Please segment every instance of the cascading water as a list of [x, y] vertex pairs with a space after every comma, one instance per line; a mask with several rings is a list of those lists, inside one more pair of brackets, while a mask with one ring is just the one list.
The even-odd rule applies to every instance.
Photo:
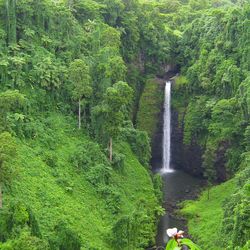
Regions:
[[184, 229], [185, 222], [180, 218], [176, 214], [177, 209], [173, 209], [182, 201], [192, 199], [197, 193], [199, 189], [202, 184], [202, 180], [197, 179], [185, 173], [180, 170], [175, 170], [171, 168], [171, 102], [171, 82], [167, 80], [165, 88], [165, 93], [163, 125], [163, 141], [162, 146], [163, 150], [162, 165], [160, 172], [162, 174], [164, 199], [163, 204], [164, 208], [166, 209], [167, 213], [161, 217], [158, 227], [158, 232], [156, 240], [157, 244], [157, 247], [152, 249], [165, 249], [166, 244], [169, 239], [166, 233], [166, 229], [176, 227], [179, 229]]
[[170, 165], [171, 157], [171, 82], [169, 81], [167, 81], [165, 87], [165, 92], [164, 111], [164, 115], [163, 134], [163, 164], [162, 171], [166, 173], [169, 172], [173, 172]]

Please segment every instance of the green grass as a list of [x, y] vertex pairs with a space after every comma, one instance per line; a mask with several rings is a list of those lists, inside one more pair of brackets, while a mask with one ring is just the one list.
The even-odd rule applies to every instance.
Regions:
[[161, 87], [159, 82], [154, 79], [150, 79], [146, 81], [146, 82], [144, 90], [140, 100], [139, 107], [139, 109], [137, 117], [137, 128], [139, 129], [147, 132], [150, 138], [152, 138], [157, 126], [158, 117], [164, 97], [164, 92]]
[[[31, 209], [37, 221], [42, 235], [46, 240], [55, 237], [54, 227], [61, 221], [65, 221], [72, 231], [79, 235], [84, 249], [100, 249], [104, 250], [113, 249], [110, 244], [109, 239], [112, 227], [120, 216], [131, 214], [137, 207], [139, 201], [143, 199], [146, 206], [152, 219], [154, 219], [155, 208], [157, 205], [157, 200], [155, 196], [152, 182], [148, 172], [139, 162], [126, 143], [117, 146], [122, 153], [126, 155], [124, 168], [120, 170], [111, 169], [110, 184], [120, 195], [120, 212], [116, 215], [108, 208], [106, 199], [87, 179], [88, 175], [85, 169], [89, 167], [88, 163], [78, 168], [72, 165], [70, 158], [80, 145], [84, 148], [93, 143], [88, 137], [74, 129], [74, 123], [67, 117], [60, 115], [51, 114], [48, 119], [50, 123], [42, 128], [38, 129], [34, 139], [27, 140], [18, 142], [18, 156], [15, 163], [15, 167], [16, 175], [12, 182], [12, 186], [11, 193], [5, 194], [4, 199], [5, 204], [12, 199], [16, 199], [22, 201], [25, 205]], [[155, 227], [153, 220], [152, 224], [143, 240], [148, 242], [154, 239]], [[88, 152], [94, 165], [97, 162], [98, 156], [103, 154], [97, 145], [97, 152]], [[54, 156], [50, 158], [53, 164], [49, 164], [45, 159], [46, 154]]]
[[233, 193], [235, 189], [235, 181], [236, 180], [232, 179], [224, 183], [214, 187], [210, 191], [210, 199], [208, 200], [207, 190], [203, 192], [200, 197], [197, 201], [190, 201], [184, 202], [184, 207], [181, 211], [184, 216], [188, 219], [188, 226], [189, 232], [198, 244], [205, 250], [209, 249], [214, 250], [224, 250], [224, 248], [220, 247], [220, 238], [223, 237], [220, 233], [221, 225], [223, 217], [223, 213], [222, 206], [223, 201]]

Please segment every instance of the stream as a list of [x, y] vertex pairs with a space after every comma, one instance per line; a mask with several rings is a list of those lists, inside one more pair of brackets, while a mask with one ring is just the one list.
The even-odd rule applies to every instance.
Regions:
[[170, 173], [166, 173], [162, 175], [163, 181], [163, 195], [164, 193], [163, 206], [166, 210], [166, 214], [162, 216], [158, 225], [158, 232], [156, 240], [157, 247], [165, 247], [168, 240], [168, 237], [165, 231], [169, 228], [177, 227], [179, 229], [184, 230], [187, 234], [187, 229], [186, 222], [175, 213], [178, 212], [178, 205], [181, 201], [193, 199], [197, 194], [201, 186], [203, 186], [203, 181], [190, 175], [178, 170], [174, 170], [174, 171]]
[[196, 178], [180, 170], [175, 170], [173, 165], [171, 161], [171, 86], [172, 84], [170, 80], [165, 83], [165, 92], [163, 116], [163, 125], [161, 137], [162, 141], [162, 155], [160, 161], [152, 162], [152, 166], [155, 172], [157, 172], [161, 174], [163, 182], [163, 207], [165, 208], [166, 214], [161, 217], [158, 226], [158, 233], [156, 239], [156, 249], [164, 249], [168, 240], [168, 237], [166, 233], [166, 229], [175, 227], [179, 230], [185, 230], [185, 237], [188, 234], [187, 229], [186, 221], [178, 215], [178, 206], [181, 201], [193, 199], [196, 197], [204, 183], [203, 179]]

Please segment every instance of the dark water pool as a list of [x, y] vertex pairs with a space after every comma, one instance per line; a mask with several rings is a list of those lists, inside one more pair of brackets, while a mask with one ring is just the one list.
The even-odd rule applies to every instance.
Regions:
[[185, 221], [177, 216], [176, 212], [178, 209], [177, 204], [184, 200], [193, 199], [202, 187], [204, 183], [203, 180], [194, 177], [188, 174], [178, 170], [173, 171], [175, 172], [162, 174], [163, 181], [164, 185], [163, 191], [164, 195], [164, 201], [163, 206], [166, 210], [166, 214], [161, 218], [158, 227], [158, 232], [156, 240], [157, 247], [164, 247], [168, 239], [166, 233], [166, 229], [176, 227], [179, 229], [185, 230], [186, 228]]

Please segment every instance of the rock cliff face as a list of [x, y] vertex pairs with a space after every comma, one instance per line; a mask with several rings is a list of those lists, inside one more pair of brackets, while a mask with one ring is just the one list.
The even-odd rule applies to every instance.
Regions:
[[[163, 121], [164, 107], [164, 99], [163, 99], [161, 104], [161, 108], [158, 114], [157, 119], [157, 123], [155, 131], [151, 139], [152, 151], [151, 165], [153, 169], [160, 169], [162, 166], [162, 156], [163, 148], [162, 150], [163, 130], [163, 125], [164, 119]], [[166, 72], [165, 73], [157, 76], [159, 87], [164, 94], [165, 86], [165, 82], [167, 81], [178, 73], [178, 68], [176, 65], [168, 64], [162, 68], [162, 72]]]
[[[183, 145], [183, 130], [184, 126], [183, 121], [178, 121], [178, 111], [174, 110], [172, 112], [172, 135], [171, 139], [172, 145], [171, 151], [172, 163], [175, 169], [180, 169], [195, 176], [203, 177], [202, 158], [204, 151], [196, 142], [194, 139], [192, 141], [190, 145]], [[229, 147], [229, 142], [221, 142], [217, 150], [216, 155], [214, 161], [214, 166], [216, 170], [216, 177], [215, 181], [219, 183], [226, 181], [228, 177], [227, 175], [226, 162], [227, 162], [226, 155], [227, 150]]]
[[[172, 107], [171, 128], [171, 164], [173, 168], [182, 170], [190, 174], [195, 176], [202, 177], [203, 175], [202, 161], [203, 149], [193, 139], [191, 145], [183, 145], [184, 115], [181, 119], [177, 117], [179, 117], [178, 110]], [[164, 101], [163, 99], [160, 112], [158, 113], [156, 129], [151, 139], [152, 151], [151, 165], [153, 169], [160, 169], [162, 166], [162, 154], [163, 124], [163, 115], [164, 111], [163, 107]], [[159, 83], [160, 88], [164, 91], [165, 82], [178, 73], [178, 69], [172, 65], [168, 65], [166, 68], [168, 72], [164, 75], [160, 76]], [[223, 178], [222, 173], [218, 174]], [[220, 163], [221, 163], [222, 159], [219, 159]]]
[[[193, 139], [192, 137], [190, 145], [183, 145], [184, 128], [185, 106], [189, 105], [187, 104], [183, 98], [183, 97], [179, 99], [178, 93], [175, 87], [175, 83], [173, 83], [172, 101], [171, 122], [171, 162], [172, 168], [179, 169], [184, 171], [192, 175], [199, 177], [203, 177], [204, 172], [204, 168], [202, 166], [204, 150], [197, 142], [194, 137]], [[160, 169], [162, 166], [162, 152], [163, 128], [164, 100], [162, 100], [160, 111], [154, 119], [156, 119], [156, 128], [151, 138], [152, 154], [151, 165], [153, 169]], [[217, 149], [215, 156], [214, 163], [214, 167], [216, 171], [216, 177], [215, 181], [220, 183], [228, 179], [228, 175], [226, 165], [227, 160], [226, 155], [227, 150], [230, 146], [228, 142], [221, 142]], [[156, 82], [161, 90], [160, 91], [164, 92], [165, 82], [172, 77], [176, 75], [177, 71], [170, 71], [160, 78], [157, 78]], [[159, 105], [157, 108], [159, 109]]]
[[171, 138], [172, 146], [171, 151], [172, 155], [172, 164], [176, 169], [180, 169], [193, 175], [198, 176], [202, 176], [202, 156], [203, 152], [200, 146], [194, 141], [189, 145], [187, 146], [183, 144], [183, 121], [178, 121], [178, 111], [176, 110], [172, 110], [172, 134]]
[[[183, 123], [183, 119], [178, 120], [178, 111], [172, 108], [171, 127], [171, 164], [173, 168], [182, 170], [196, 176], [202, 176], [202, 156], [203, 152], [201, 148], [194, 140], [191, 145], [187, 146], [183, 145], [183, 129], [184, 125]], [[160, 169], [162, 165], [162, 154], [163, 124], [163, 116], [164, 110], [163, 108], [164, 100], [163, 100], [160, 111], [157, 118], [157, 126], [154, 134], [151, 140], [152, 152], [151, 165], [153, 169]], [[160, 85], [163, 92], [164, 90], [164, 82], [172, 77], [176, 74], [175, 70], [167, 73], [164, 77], [164, 81]]]
[[230, 146], [228, 142], [221, 142], [217, 150], [214, 164], [216, 171], [216, 175], [217, 177], [216, 181], [219, 182], [223, 182], [227, 180], [228, 179], [226, 165], [227, 160], [226, 158], [226, 154], [227, 150], [229, 147]]
[[[162, 150], [163, 130], [163, 116], [164, 110], [163, 108], [164, 104], [164, 100], [163, 100], [160, 111], [158, 114], [157, 119], [157, 123], [155, 132], [153, 135], [152, 140], [151, 138], [152, 152], [151, 165], [153, 169], [160, 169], [162, 165]], [[164, 82], [158, 86], [160, 87], [163, 92], [164, 90]]]

